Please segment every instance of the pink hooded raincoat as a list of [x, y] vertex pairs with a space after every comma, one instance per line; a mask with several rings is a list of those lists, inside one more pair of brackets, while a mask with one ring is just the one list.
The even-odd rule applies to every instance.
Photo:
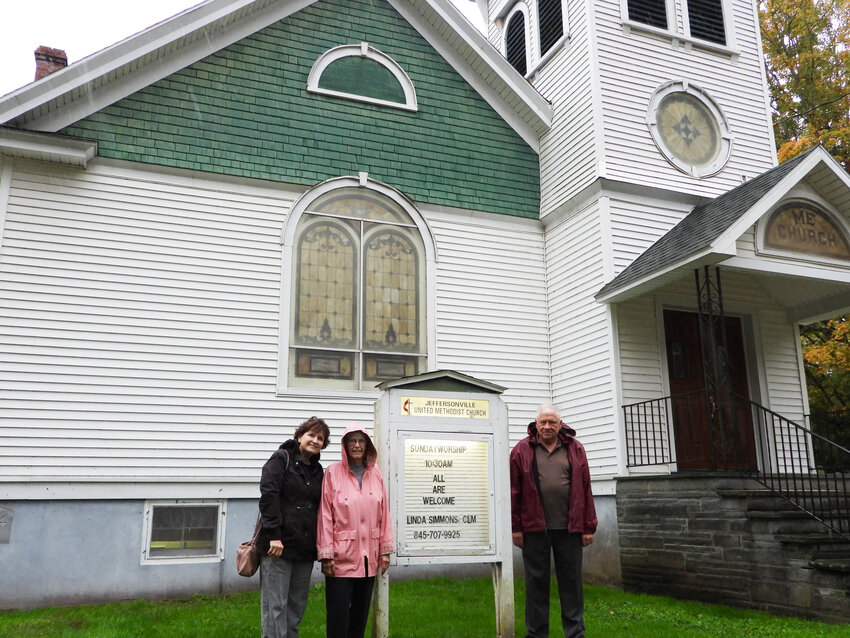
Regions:
[[[317, 546], [319, 559], [333, 559], [335, 577], [363, 577], [376, 575], [379, 563], [379, 555], [392, 553], [394, 549], [387, 497], [381, 472], [376, 464], [377, 452], [364, 427], [354, 421], [344, 430], [343, 439], [351, 432], [361, 432], [366, 436], [365, 471], [361, 488], [354, 473], [350, 470], [346, 453], [342, 452], [342, 460], [327, 468], [322, 486], [322, 495], [318, 523]], [[368, 574], [364, 566], [364, 556], [368, 561]]]

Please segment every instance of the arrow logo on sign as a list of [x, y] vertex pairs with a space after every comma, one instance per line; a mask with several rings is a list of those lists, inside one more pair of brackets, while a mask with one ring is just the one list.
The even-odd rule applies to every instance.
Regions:
[[410, 414], [409, 406], [410, 400], [408, 397], [403, 403], [403, 410], [406, 414]]

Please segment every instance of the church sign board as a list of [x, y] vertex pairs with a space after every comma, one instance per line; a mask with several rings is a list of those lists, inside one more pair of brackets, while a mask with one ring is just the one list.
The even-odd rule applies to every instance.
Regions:
[[[377, 387], [384, 392], [375, 405], [375, 438], [380, 466], [387, 485], [396, 550], [390, 561], [396, 565], [418, 565], [491, 563], [497, 614], [497, 635], [513, 637], [513, 549], [511, 539], [510, 494], [508, 461], [510, 452], [507, 409], [500, 395], [506, 388], [452, 371], [436, 371], [382, 383]], [[378, 578], [376, 593], [378, 637], [388, 635], [386, 610], [387, 584], [384, 576]]]

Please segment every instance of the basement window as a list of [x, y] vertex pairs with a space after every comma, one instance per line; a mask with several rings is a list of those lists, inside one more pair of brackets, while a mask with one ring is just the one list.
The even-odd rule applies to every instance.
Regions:
[[145, 505], [143, 544], [141, 559], [142, 564], [160, 564], [178, 562], [216, 562], [223, 560], [223, 554], [225, 501], [205, 501], [193, 502], [171, 501], [156, 502], [148, 501]]
[[314, 64], [308, 77], [308, 91], [315, 93], [414, 111], [418, 110], [416, 94], [413, 84], [401, 66], [388, 56], [363, 41], [358, 45], [345, 45], [331, 49], [320, 56]]

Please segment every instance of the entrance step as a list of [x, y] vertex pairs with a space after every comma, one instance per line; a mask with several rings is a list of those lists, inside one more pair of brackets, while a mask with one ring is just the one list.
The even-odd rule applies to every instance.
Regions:
[[810, 567], [826, 572], [835, 572], [850, 576], [850, 558], [822, 558], [810, 562]]

